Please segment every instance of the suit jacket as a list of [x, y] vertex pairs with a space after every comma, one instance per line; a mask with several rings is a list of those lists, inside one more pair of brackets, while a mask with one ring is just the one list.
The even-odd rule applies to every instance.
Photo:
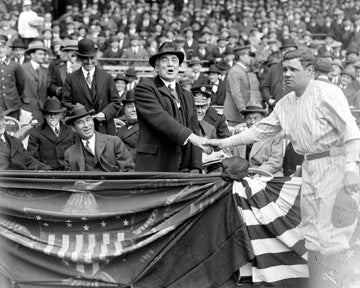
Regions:
[[43, 108], [45, 101], [47, 97], [47, 86], [48, 82], [47, 69], [41, 66], [39, 68], [39, 73], [36, 72], [31, 64], [30, 60], [22, 65], [25, 75], [25, 86], [22, 97], [23, 103], [22, 108], [27, 111], [32, 112], [33, 118], [38, 120], [38, 124], [41, 125], [43, 122], [43, 115], [39, 108]]
[[192, 88], [193, 87], [204, 85], [209, 81], [208, 77], [203, 73], [200, 73], [197, 79], [195, 81], [195, 77], [193, 82], [192, 84]]
[[[123, 55], [122, 54], [122, 59], [148, 59], [149, 55], [149, 53], [143, 48], [138, 47], [138, 50], [136, 54], [135, 55], [131, 47], [126, 49], [125, 48]], [[131, 61], [127, 63], [130, 65], [131, 65], [132, 61]], [[134, 63], [137, 64], [138, 66], [138, 63]]]
[[270, 70], [267, 73], [262, 83], [261, 84], [262, 90], [262, 94], [266, 101], [268, 102], [270, 98], [275, 99], [277, 103], [280, 99], [287, 93], [284, 88], [283, 85], [283, 70], [282, 65], [283, 64], [279, 63], [271, 66]]
[[199, 121], [200, 135], [200, 136], [205, 137], [209, 139], [216, 139], [216, 130], [215, 126], [212, 125], [203, 119], [204, 120]]
[[0, 170], [8, 169], [11, 170], [42, 170], [46, 171], [51, 170], [51, 167], [45, 164], [40, 162], [30, 155], [24, 148], [22, 142], [18, 139], [6, 133], [4, 133], [5, 138], [7, 143], [10, 150], [10, 155], [6, 156], [1, 150], [0, 153]]
[[113, 119], [117, 115], [121, 105], [113, 78], [110, 74], [97, 67], [96, 66], [93, 82], [93, 94], [91, 94], [81, 68], [67, 76], [62, 95], [62, 104], [69, 109], [76, 103], [81, 103], [87, 110], [94, 109], [96, 113], [103, 112], [107, 120], [102, 122], [95, 121], [95, 127], [97, 131], [101, 133], [115, 135], [116, 129]]
[[[265, 141], [255, 142], [252, 147], [250, 151], [249, 157], [249, 161], [250, 167], [259, 168], [266, 171], [271, 173], [277, 176], [282, 176], [281, 170], [283, 163], [283, 142], [281, 137], [274, 137], [269, 141]], [[239, 156], [245, 159], [246, 145], [241, 145], [234, 148], [233, 156]]]
[[[173, 172], [192, 169], [201, 169], [201, 150], [190, 143], [184, 144], [191, 133], [199, 134], [199, 130], [196, 109], [193, 97], [191, 93], [185, 90], [178, 84], [175, 86], [178, 94], [185, 120], [184, 126], [179, 121], [179, 110], [174, 99], [169, 90], [159, 76], [152, 79], [147, 79], [139, 83], [135, 89], [135, 104], [137, 109], [139, 128], [139, 136], [136, 159], [136, 171], [154, 171]], [[182, 160], [181, 168], [178, 166], [180, 156]], [[180, 148], [182, 153], [178, 152]]]
[[242, 122], [244, 118], [240, 111], [244, 109], [250, 99], [250, 86], [249, 79], [247, 75], [247, 68], [245, 69], [237, 63], [232, 67], [231, 67], [225, 80], [226, 82], [226, 95], [224, 103], [224, 114], [227, 120], [232, 121], [238, 123]]
[[[129, 152], [126, 148], [124, 144], [119, 137], [110, 135], [102, 134], [95, 131], [95, 157], [103, 171], [108, 172], [126, 172], [134, 170], [134, 163]], [[83, 151], [83, 146], [82, 142], [79, 138], [78, 141], [70, 147], [65, 151], [65, 166], [66, 170], [71, 171], [86, 171], [85, 166], [85, 157]]]
[[349, 104], [349, 106], [355, 106], [356, 99], [358, 94], [358, 91], [356, 83], [353, 82], [348, 85], [347, 85], [345, 89], [343, 89], [343, 92], [347, 99]]
[[214, 126], [216, 130], [216, 135], [218, 139], [226, 138], [230, 136], [231, 136], [227, 125], [225, 116], [217, 112], [216, 109], [210, 106], [206, 112], [204, 118], [204, 120]]
[[123, 141], [131, 155], [133, 160], [135, 160], [136, 156], [136, 150], [138, 139], [139, 131], [139, 127], [138, 123], [128, 124], [127, 122], [127, 124], [118, 129], [117, 134], [118, 137]]
[[[194, 50], [193, 55], [191, 56], [196, 57], [197, 57], [201, 60], [207, 60], [207, 55], [208, 57], [209, 52], [207, 48], [205, 48], [205, 54], [201, 54], [200, 50], [199, 52], [199, 47], [196, 47]], [[188, 58], [189, 59], [191, 59], [190, 54]]]
[[[219, 79], [218, 88], [216, 93], [212, 92], [211, 98], [212, 100], [212, 104], [215, 105], [219, 105], [223, 106], [224, 104], [225, 99], [226, 95], [226, 82]], [[213, 86], [213, 84], [209, 81], [208, 81], [204, 84], [206, 85]]]
[[217, 58], [222, 58], [223, 54], [222, 52], [221, 54], [218, 46], [214, 46], [216, 47], [212, 47], [214, 48], [210, 50], [206, 58], [208, 60], [213, 64], [214, 64]]
[[52, 167], [53, 170], [65, 170], [64, 154], [67, 148], [74, 144], [76, 140], [76, 135], [70, 127], [62, 123], [60, 125], [60, 132], [59, 137], [57, 137], [50, 126], [45, 122], [42, 126], [34, 128], [30, 131], [30, 134], [27, 149], [29, 153], [41, 162]]

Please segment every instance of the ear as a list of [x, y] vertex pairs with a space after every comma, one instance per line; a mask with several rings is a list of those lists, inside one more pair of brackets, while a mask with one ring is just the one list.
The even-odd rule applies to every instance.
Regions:
[[312, 75], [314, 72], [314, 67], [315, 66], [311, 65], [307, 67], [307, 70], [310, 75]]

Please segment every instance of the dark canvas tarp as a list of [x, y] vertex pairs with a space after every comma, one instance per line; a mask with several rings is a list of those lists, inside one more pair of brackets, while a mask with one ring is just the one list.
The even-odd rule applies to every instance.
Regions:
[[106, 173], [37, 173], [1, 172], [0, 177], [0, 241], [0, 274], [3, 282], [7, 282], [9, 287], [158, 287], [218, 287], [232, 275], [233, 271], [247, 262], [253, 257], [246, 228], [238, 212], [232, 193], [232, 182], [224, 182], [218, 175], [205, 177], [188, 174], [131, 173], [125, 174]]

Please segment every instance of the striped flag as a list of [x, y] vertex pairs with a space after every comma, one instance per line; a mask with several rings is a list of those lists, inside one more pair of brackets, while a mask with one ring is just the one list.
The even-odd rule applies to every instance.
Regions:
[[260, 177], [262, 178], [245, 178], [239, 182], [234, 182], [233, 186], [233, 190], [239, 210], [246, 224], [255, 258], [249, 263], [240, 268], [240, 273], [241, 277], [251, 277], [253, 283], [261, 287], [265, 286], [278, 287], [305, 287], [308, 280], [309, 274], [307, 263], [307, 252], [305, 247], [305, 243], [300, 231], [299, 226], [301, 220], [300, 213], [300, 194], [301, 178], [277, 178]]

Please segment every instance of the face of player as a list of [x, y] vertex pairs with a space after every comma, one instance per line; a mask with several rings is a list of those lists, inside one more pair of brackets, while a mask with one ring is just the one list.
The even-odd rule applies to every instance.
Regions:
[[285, 85], [292, 90], [293, 90], [300, 93], [296, 93], [297, 95], [301, 95], [302, 93], [306, 88], [312, 76], [312, 66], [311, 66], [304, 68], [301, 63], [299, 58], [294, 58], [296, 59], [292, 59], [283, 61], [283, 73], [284, 77]]

